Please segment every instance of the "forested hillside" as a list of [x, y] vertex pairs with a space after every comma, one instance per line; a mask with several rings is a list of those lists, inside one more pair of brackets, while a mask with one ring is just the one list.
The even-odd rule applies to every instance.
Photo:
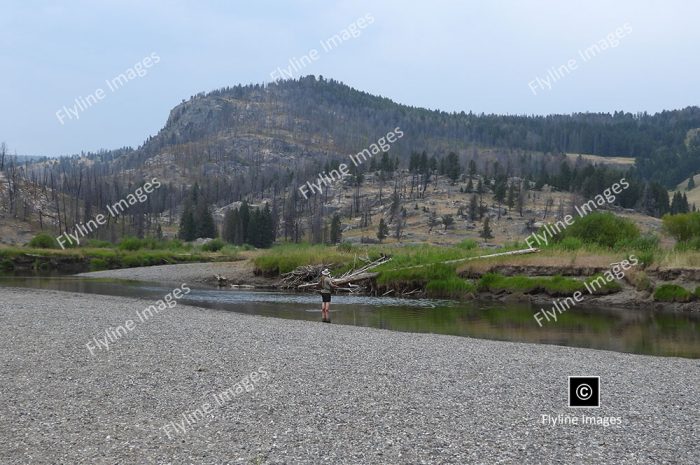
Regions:
[[[391, 144], [391, 149], [359, 166], [341, 183], [356, 186], [349, 215], [369, 208], [361, 202], [383, 202], [380, 189], [379, 199], [365, 200], [360, 190], [365, 175], [380, 173], [381, 182], [397, 184], [395, 174], [403, 171], [419, 178], [424, 191], [433, 175], [447, 175], [454, 180], [479, 174], [487, 191], [511, 184], [513, 178], [529, 180], [536, 189], [548, 185], [588, 197], [604, 187], [602, 183], [618, 175], [608, 170], [592, 167], [584, 159], [566, 159], [565, 153], [636, 157], [637, 165], [628, 175], [635, 182], [619, 205], [657, 216], [671, 210], [665, 190], [700, 170], [700, 108], [692, 107], [650, 115], [617, 112], [613, 114], [588, 113], [544, 116], [515, 116], [441, 112], [407, 106], [351, 88], [337, 81], [310, 76], [266, 85], [235, 86], [193, 96], [172, 110], [163, 129], [140, 147], [48, 160], [3, 163], [5, 184], [0, 187], [1, 204], [6, 214], [60, 232], [93, 215], [95, 211], [124, 197], [150, 178], [159, 178], [163, 187], [102, 230], [109, 240], [131, 232], [138, 235], [154, 233], [159, 225], [176, 225], [191, 186], [198, 182], [202, 195], [214, 210], [244, 200], [255, 203], [268, 202], [288, 234], [302, 218], [311, 218], [328, 198], [328, 193], [306, 202], [299, 195], [297, 187], [348, 161], [348, 156], [362, 151], [398, 126], [405, 135]], [[415, 165], [421, 155], [425, 163]]]

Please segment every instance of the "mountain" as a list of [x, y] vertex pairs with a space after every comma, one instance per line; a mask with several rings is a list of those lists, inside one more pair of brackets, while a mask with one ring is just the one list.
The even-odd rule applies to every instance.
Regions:
[[[600, 182], [610, 176], [586, 171], [587, 180], [571, 183], [591, 160], [619, 160], [623, 157], [634, 157], [637, 163], [630, 176], [671, 186], [700, 169], [700, 108], [694, 107], [657, 113], [580, 113], [569, 115], [527, 116], [443, 112], [407, 106], [351, 88], [335, 80], [309, 76], [294, 80], [280, 81], [265, 85], [239, 85], [193, 96], [172, 109], [164, 128], [136, 149], [128, 148], [31, 163], [6, 173], [8, 198], [4, 204], [13, 216], [23, 207], [25, 216], [34, 220], [48, 218], [59, 228], [90, 216], [95, 208], [120, 200], [140, 184], [157, 176], [164, 184], [145, 204], [135, 207], [130, 225], [121, 224], [123, 231], [134, 229], [139, 233], [164, 217], [173, 224], [191, 185], [198, 184], [208, 201], [218, 207], [242, 200], [284, 202], [301, 185], [349, 160], [349, 156], [365, 149], [398, 127], [404, 136], [392, 143], [390, 151], [359, 167], [353, 179], [359, 186], [361, 174], [376, 171], [381, 157], [382, 171], [414, 169], [418, 154], [424, 153], [434, 170], [443, 171], [445, 160], [450, 160], [455, 177], [465, 173], [468, 164], [474, 163], [478, 172], [493, 179], [501, 172], [506, 175], [540, 180], [539, 185], [549, 183], [562, 190], [578, 188], [583, 196], [602, 188]], [[660, 185], [650, 190], [640, 186], [635, 195], [663, 203]], [[39, 204], [21, 197], [22, 178], [25, 192], [41, 191], [47, 197]], [[665, 209], [650, 206], [647, 211], [660, 215]], [[566, 153], [586, 155], [567, 159]]]
[[400, 157], [407, 159], [410, 151], [441, 153], [489, 148], [510, 151], [553, 153], [578, 153], [608, 157], [636, 157], [640, 176], [665, 183], [669, 188], [688, 176], [688, 172], [700, 170], [700, 154], [696, 146], [687, 147], [688, 132], [700, 127], [700, 107], [690, 107], [650, 115], [645, 113], [579, 113], [570, 115], [522, 116], [452, 113], [412, 107], [353, 89], [335, 80], [309, 76], [296, 80], [281, 81], [266, 85], [235, 86], [193, 96], [172, 109], [164, 129], [118, 163], [131, 168], [165, 153], [201, 152], [203, 158], [243, 165], [254, 163], [287, 163], [292, 159], [317, 156], [343, 156], [360, 151], [395, 127], [400, 126], [406, 136], [393, 147]]

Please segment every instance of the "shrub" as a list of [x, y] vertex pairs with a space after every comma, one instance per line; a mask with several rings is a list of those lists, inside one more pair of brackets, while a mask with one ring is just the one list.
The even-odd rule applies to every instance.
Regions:
[[457, 244], [458, 248], [466, 250], [471, 250], [477, 248], [478, 244], [475, 240], [470, 239], [466, 239]]
[[7, 258], [6, 258], [1, 261], [0, 262], [0, 271], [10, 272], [14, 270], [15, 266], [13, 261]]
[[575, 237], [566, 237], [560, 243], [561, 248], [567, 251], [574, 251], [578, 250], [582, 248], [584, 244], [581, 240]]
[[667, 214], [663, 218], [663, 226], [665, 231], [679, 242], [686, 242], [695, 237], [700, 237], [700, 212], [689, 213], [672, 215]]
[[676, 251], [683, 252], [696, 251], [700, 250], [700, 237], [695, 237], [685, 242], [678, 242], [675, 247]]
[[123, 266], [127, 268], [134, 267], [138, 267], [142, 265], [142, 257], [139, 256], [134, 254], [135, 255], [126, 255], [122, 258], [122, 262]]
[[216, 252], [220, 250], [226, 245], [224, 241], [220, 239], [216, 238], [202, 245], [202, 250], [205, 251], [212, 252]]
[[646, 272], [640, 271], [633, 274], [631, 278], [632, 283], [638, 291], [652, 291], [653, 287], [652, 283]]
[[30, 240], [28, 244], [29, 247], [47, 249], [54, 249], [58, 247], [58, 244], [55, 238], [46, 233], [40, 233]]
[[616, 244], [616, 248], [623, 248], [630, 249], [642, 252], [653, 252], [659, 250], [659, 240], [658, 236], [651, 234], [646, 234], [634, 239], [625, 239], [621, 241]]
[[342, 242], [336, 246], [336, 249], [341, 252], [346, 252], [348, 253], [353, 251], [353, 245], [349, 242]]
[[97, 258], [93, 258], [90, 262], [90, 268], [92, 271], [96, 271], [108, 269], [108, 264], [106, 260], [101, 259]]
[[113, 246], [112, 242], [94, 239], [89, 239], [85, 244], [86, 247], [93, 248], [112, 248]]
[[650, 251], [643, 251], [645, 252], [640, 252], [637, 257], [641, 265], [645, 268], [652, 264], [655, 260], [655, 256], [654, 252]]
[[125, 237], [120, 241], [119, 245], [119, 249], [124, 250], [133, 251], [137, 251], [143, 247], [143, 243], [141, 239], [134, 237]]
[[656, 288], [654, 295], [654, 300], [664, 302], [689, 302], [693, 297], [690, 291], [678, 285], [672, 284], [664, 284]]
[[576, 238], [586, 244], [590, 244], [597, 245], [609, 248], [613, 248], [617, 244], [624, 241], [633, 241], [639, 238], [640, 234], [638, 227], [631, 221], [608, 212], [593, 212], [582, 218], [577, 218], [575, 222], [560, 234], [554, 237], [562, 241], [567, 238]]

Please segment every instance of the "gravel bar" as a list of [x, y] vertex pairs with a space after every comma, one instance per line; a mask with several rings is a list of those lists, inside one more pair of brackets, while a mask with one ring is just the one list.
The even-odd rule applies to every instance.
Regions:
[[163, 283], [167, 282], [179, 284], [183, 282], [195, 284], [210, 284], [214, 282], [214, 275], [219, 275], [227, 277], [230, 283], [253, 285], [257, 287], [273, 287], [277, 280], [253, 275], [254, 265], [249, 259], [229, 262], [190, 263], [129, 268], [81, 273], [75, 276], [92, 278], [125, 279]]
[[[135, 315], [154, 303], [139, 299], [0, 287], [0, 464], [560, 464], [696, 464], [700, 462], [699, 423], [700, 360], [654, 357], [584, 349], [401, 332], [253, 316], [181, 305], [162, 311], [140, 323]], [[567, 408], [567, 375], [600, 375], [602, 384], [601, 409]], [[622, 425], [542, 425], [542, 415], [620, 417]], [[85, 344], [132, 319], [137, 326], [92, 355]], [[185, 433], [164, 426], [172, 423], [183, 426]], [[233, 392], [226, 400], [220, 393]]]

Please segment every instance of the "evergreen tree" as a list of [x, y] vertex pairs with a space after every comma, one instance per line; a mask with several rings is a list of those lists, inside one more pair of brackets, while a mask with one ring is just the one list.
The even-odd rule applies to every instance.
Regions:
[[469, 161], [468, 168], [468, 174], [470, 178], [470, 179], [474, 176], [476, 175], [477, 171], [476, 164], [474, 160], [473, 159]]
[[686, 190], [689, 191], [695, 188], [696, 186], [696, 184], [694, 180], [694, 176], [691, 176], [689, 179]]
[[490, 239], [494, 237], [490, 226], [490, 217], [487, 215], [484, 219], [482, 230], [480, 233], [480, 237], [481, 237], [486, 240]]
[[215, 238], [218, 236], [214, 219], [209, 206], [206, 201], [205, 197], [202, 195], [199, 196], [194, 214], [196, 237], [201, 238]]
[[389, 230], [388, 226], [385, 221], [382, 217], [378, 226], [377, 234], [376, 235], [380, 242], [382, 242], [389, 234]]
[[240, 245], [246, 243], [250, 243], [250, 238], [248, 235], [249, 230], [250, 212], [250, 207], [245, 199], [239, 209], [239, 222], [238, 235], [240, 242], [237, 244]]
[[238, 209], [231, 209], [226, 212], [224, 217], [224, 221], [222, 231], [222, 239], [227, 242], [233, 244], [239, 244], [241, 240], [239, 236], [239, 222], [240, 222]]
[[456, 153], [450, 152], [444, 160], [444, 174], [450, 179], [453, 185], [459, 178], [461, 173], [461, 167], [459, 162], [459, 158]]
[[268, 203], [266, 203], [262, 211], [261, 218], [261, 243], [260, 247], [265, 248], [271, 247], [274, 242], [276, 238], [276, 224], [274, 220], [274, 217]]
[[469, 206], [469, 219], [472, 221], [476, 221], [478, 214], [478, 200], [476, 195], [472, 195]]
[[193, 213], [192, 203], [190, 199], [186, 199], [184, 206], [183, 212], [181, 216], [180, 221], [178, 235], [179, 238], [184, 241], [191, 241], [196, 239], [196, 228], [195, 221]]

